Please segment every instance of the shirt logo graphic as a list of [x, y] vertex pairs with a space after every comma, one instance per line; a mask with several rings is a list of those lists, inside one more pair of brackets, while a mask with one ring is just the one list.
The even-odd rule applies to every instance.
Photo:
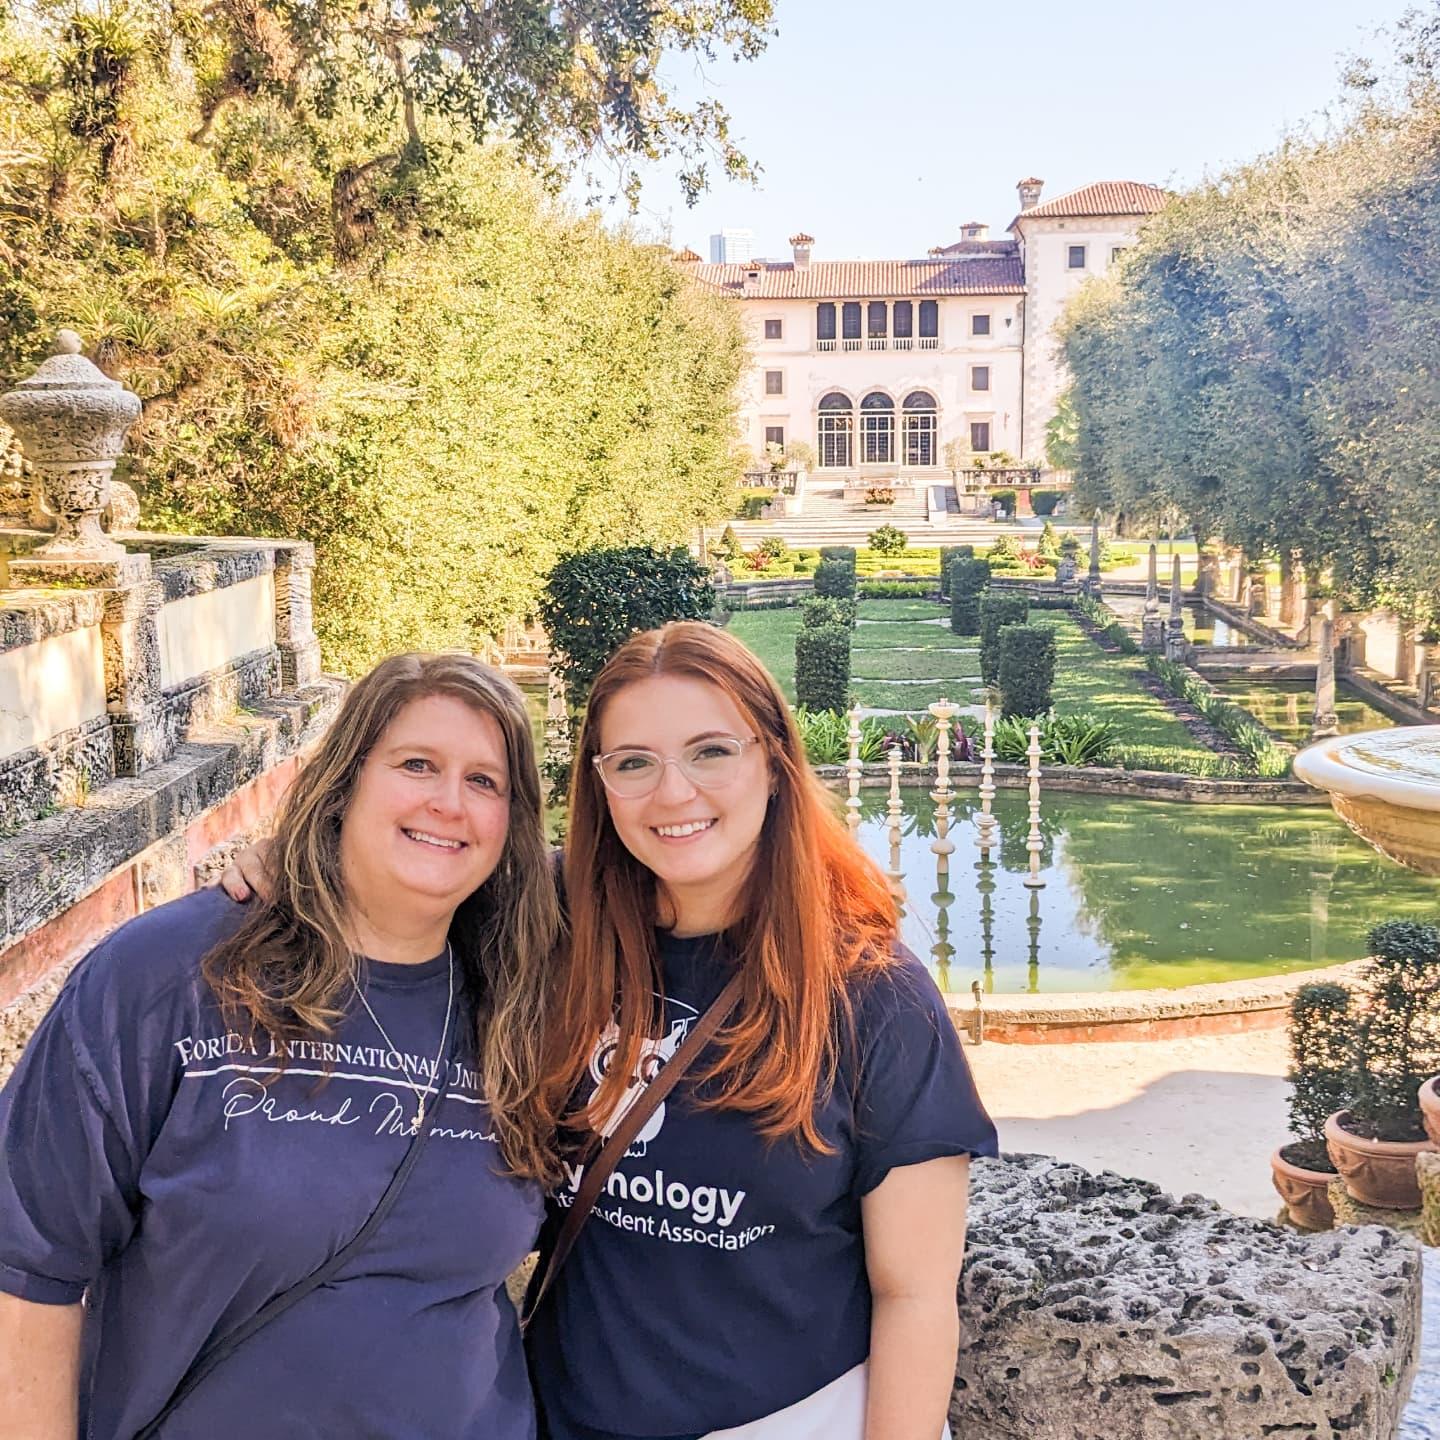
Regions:
[[[637, 1065], [625, 1090], [610, 1113], [592, 1123], [602, 1138], [608, 1139], [653, 1079], [678, 1050], [699, 1016], [699, 1010], [667, 998], [667, 1009], [687, 1012], [671, 1020], [667, 1032], [660, 1038], [643, 1040]], [[590, 1074], [597, 1087], [610, 1071], [619, 1048], [619, 1029], [612, 1021], [602, 1034], [592, 1054], [589, 1065]], [[666, 1108], [663, 1101], [648, 1119], [626, 1153], [626, 1158], [646, 1155], [650, 1142], [657, 1137], [663, 1126]]]

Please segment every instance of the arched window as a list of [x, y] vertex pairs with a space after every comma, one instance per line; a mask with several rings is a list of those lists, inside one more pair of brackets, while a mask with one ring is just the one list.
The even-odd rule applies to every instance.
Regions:
[[819, 466], [823, 468], [850, 468], [852, 460], [853, 407], [848, 397], [838, 392], [831, 392], [823, 397], [819, 403], [817, 448]]
[[894, 464], [895, 403], [888, 395], [877, 391], [866, 395], [861, 403], [861, 463], [866, 464]]
[[936, 465], [937, 408], [935, 399], [929, 392], [915, 391], [906, 396], [902, 404], [903, 418], [902, 447], [904, 465], [910, 467], [927, 467]]

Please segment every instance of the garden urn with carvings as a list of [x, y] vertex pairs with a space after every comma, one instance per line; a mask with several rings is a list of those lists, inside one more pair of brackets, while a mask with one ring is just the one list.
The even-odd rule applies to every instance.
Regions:
[[111, 476], [127, 431], [141, 413], [141, 400], [82, 356], [80, 338], [73, 331], [61, 330], [50, 355], [31, 376], [0, 397], [0, 418], [14, 431], [57, 520], [56, 536], [37, 549], [36, 555], [57, 560], [101, 560], [118, 558], [126, 552], [101, 529], [101, 517], [109, 502]]

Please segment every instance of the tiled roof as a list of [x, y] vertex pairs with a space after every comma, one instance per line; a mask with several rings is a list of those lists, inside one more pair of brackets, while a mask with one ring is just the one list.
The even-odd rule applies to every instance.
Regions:
[[691, 272], [703, 283], [720, 292], [746, 298], [839, 300], [1024, 293], [1023, 268], [1011, 245], [1009, 254], [951, 259], [813, 262], [802, 268], [789, 263], [763, 263], [747, 291], [744, 281], [748, 267], [753, 275], [756, 267], [737, 264], [700, 264]]
[[694, 263], [699, 262], [703, 259], [699, 254], [692, 249], [688, 247], [675, 253], [673, 257], [676, 262], [683, 263]]
[[804, 232], [800, 232], [790, 237], [789, 243], [793, 244], [814, 244], [814, 237]]
[[969, 240], [963, 239], [950, 245], [933, 248], [929, 253], [934, 256], [983, 256], [987, 255], [1008, 256], [1018, 255], [1018, 242], [1012, 239], [990, 240]]
[[1156, 186], [1134, 181], [1109, 181], [1094, 183], [1021, 212], [1016, 219], [1140, 215], [1156, 213], [1164, 207], [1168, 198], [1167, 192]]

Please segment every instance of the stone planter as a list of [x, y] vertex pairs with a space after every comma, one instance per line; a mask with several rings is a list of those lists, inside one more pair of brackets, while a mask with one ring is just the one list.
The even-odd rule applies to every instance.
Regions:
[[1325, 1127], [1327, 1147], [1349, 1194], [1360, 1203], [1378, 1208], [1408, 1210], [1418, 1209], [1421, 1200], [1415, 1166], [1417, 1156], [1434, 1148], [1429, 1141], [1395, 1142], [1369, 1139], [1352, 1133], [1343, 1127], [1351, 1112], [1343, 1109], [1330, 1116]]
[[1423, 1123], [1433, 1145], [1440, 1149], [1440, 1076], [1436, 1076], [1422, 1083], [1418, 1093]]
[[1297, 1226], [1310, 1231], [1325, 1231], [1333, 1228], [1336, 1219], [1327, 1194], [1328, 1185], [1337, 1177], [1333, 1172], [1313, 1170], [1292, 1164], [1283, 1157], [1282, 1148], [1273, 1152], [1271, 1158], [1272, 1182], [1292, 1220]]

